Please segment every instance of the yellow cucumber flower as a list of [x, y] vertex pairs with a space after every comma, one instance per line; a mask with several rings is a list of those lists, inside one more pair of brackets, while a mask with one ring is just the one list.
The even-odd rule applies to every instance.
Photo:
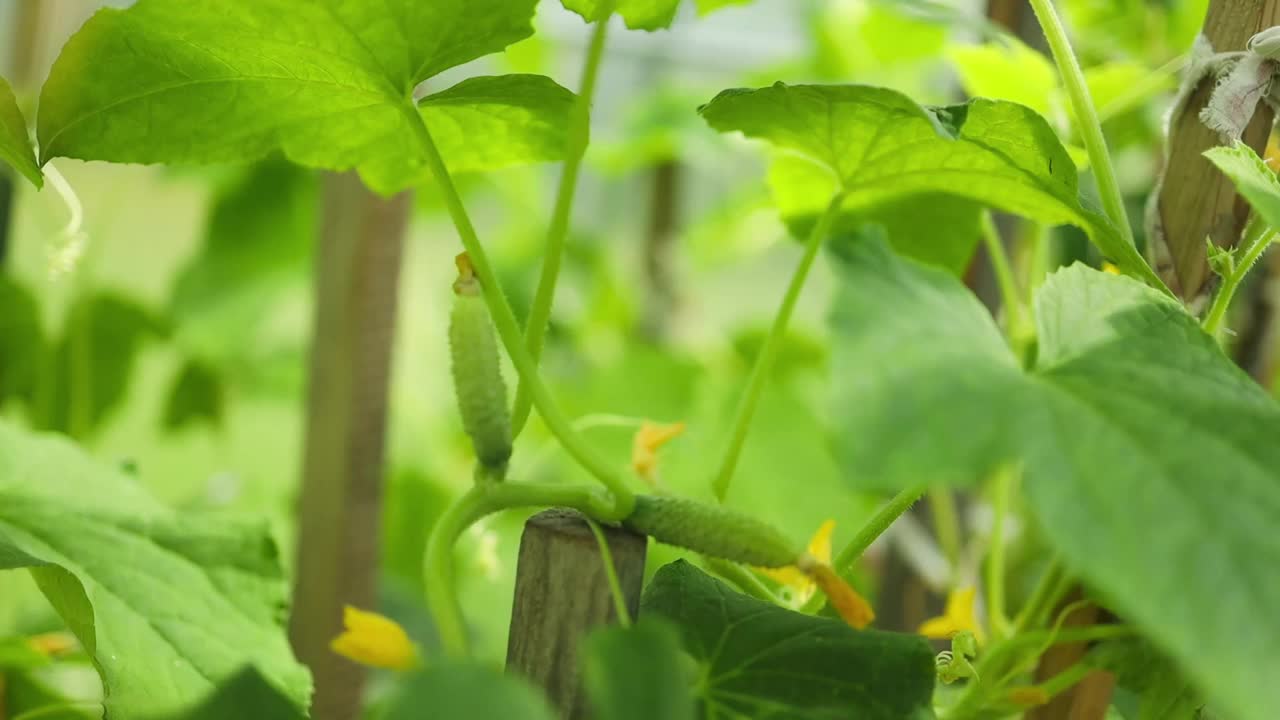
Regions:
[[874, 612], [869, 602], [863, 597], [828, 565], [819, 563], [810, 570], [818, 586], [823, 590], [832, 606], [847, 624], [858, 630], [865, 629], [875, 618]]
[[774, 569], [760, 570], [792, 592], [791, 602], [796, 607], [807, 602], [820, 587], [832, 605], [848, 624], [857, 629], [864, 629], [874, 618], [874, 613], [869, 603], [831, 568], [832, 543], [831, 538], [836, 523], [829, 519], [820, 526], [811, 539], [805, 554], [797, 565]]
[[658, 424], [645, 420], [633, 438], [631, 466], [634, 472], [651, 485], [656, 482], [657, 451], [664, 445], [680, 435], [685, 429], [685, 423], [681, 422], [670, 424]]
[[332, 641], [330, 647], [334, 652], [355, 662], [368, 666], [403, 671], [412, 670], [420, 664], [418, 649], [397, 622], [379, 614], [360, 610], [347, 605], [344, 610], [344, 631]]
[[28, 639], [28, 645], [37, 652], [46, 656], [55, 656], [65, 654], [74, 650], [78, 647], [78, 642], [74, 635], [68, 632], [52, 632], [33, 636]]
[[[808, 601], [816, 591], [817, 585], [811, 577], [796, 566], [788, 566], [782, 568], [760, 570], [791, 592], [791, 598], [794, 605], [801, 605]], [[835, 524], [834, 520], [829, 519], [822, 523], [811, 539], [807, 548], [807, 554], [819, 563], [829, 565], [831, 561], [832, 546], [831, 539]]]
[[963, 631], [970, 631], [980, 645], [985, 639], [983, 631], [977, 620], [974, 608], [976, 591], [972, 586], [956, 589], [949, 593], [944, 613], [943, 615], [925, 621], [919, 628], [918, 633], [933, 639], [948, 639]]

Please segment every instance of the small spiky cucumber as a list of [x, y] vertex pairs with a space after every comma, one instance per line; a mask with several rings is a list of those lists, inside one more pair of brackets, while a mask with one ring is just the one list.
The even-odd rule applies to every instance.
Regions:
[[479, 463], [494, 477], [502, 478], [512, 451], [512, 436], [506, 389], [500, 370], [498, 349], [490, 315], [481, 293], [479, 281], [474, 274], [468, 256], [464, 252], [456, 258], [459, 275], [453, 286], [455, 293], [449, 328], [452, 372], [459, 410], [465, 431], [470, 437]]
[[626, 527], [649, 536], [660, 542], [688, 549], [710, 556], [764, 568], [777, 568], [795, 564], [801, 557], [800, 551], [775, 528], [750, 516], [719, 506], [683, 498], [638, 495], [634, 511], [622, 522]]

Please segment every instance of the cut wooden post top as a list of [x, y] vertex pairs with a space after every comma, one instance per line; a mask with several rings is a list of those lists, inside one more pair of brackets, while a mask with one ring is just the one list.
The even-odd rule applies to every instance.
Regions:
[[[562, 718], [580, 720], [591, 716], [579, 679], [578, 652], [581, 641], [594, 627], [618, 622], [614, 603], [598, 542], [582, 515], [573, 510], [553, 509], [535, 515], [526, 522], [521, 540], [507, 655], [507, 670], [521, 674], [545, 691]], [[602, 526], [629, 614], [634, 618], [639, 609], [648, 538], [621, 528]]]

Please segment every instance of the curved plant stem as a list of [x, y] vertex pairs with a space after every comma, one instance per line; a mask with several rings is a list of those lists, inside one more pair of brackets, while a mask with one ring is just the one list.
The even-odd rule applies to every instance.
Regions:
[[588, 517], [585, 520], [598, 544], [607, 581], [615, 607], [615, 613], [621, 626], [625, 628], [630, 627], [632, 623], [632, 618], [626, 604], [626, 600], [621, 588], [611, 550], [606, 537], [599, 525]]
[[454, 586], [452, 561], [454, 544], [464, 530], [484, 515], [485, 506], [485, 492], [482, 486], [475, 486], [444, 511], [433, 526], [429, 536], [424, 559], [424, 580], [427, 604], [433, 618], [443, 651], [447, 656], [460, 657], [467, 655], [469, 651], [468, 635]]
[[545, 507], [558, 506], [576, 509], [591, 517], [602, 517], [613, 511], [613, 506], [598, 494], [595, 488], [583, 486], [510, 483], [486, 483], [471, 488], [448, 507], [432, 527], [424, 557], [424, 576], [427, 604], [436, 626], [444, 653], [454, 657], [465, 656], [469, 651], [468, 637], [453, 582], [453, 548], [460, 535], [470, 526], [487, 515], [500, 510], [517, 507]]
[[[854, 564], [871, 545], [878, 538], [902, 515], [928, 491], [926, 485], [903, 490], [892, 498], [866, 522], [845, 547], [839, 552], [832, 565], [834, 570], [842, 576], [848, 575]], [[825, 596], [818, 592], [802, 608], [802, 612], [815, 613], [825, 604]]]
[[557, 437], [568, 453], [610, 490], [614, 497], [614, 505], [611, 511], [596, 516], [601, 519], [615, 521], [625, 518], [634, 506], [634, 496], [623, 473], [592, 447], [573, 428], [538, 375], [537, 363], [527, 349], [517, 321], [503, 293], [483, 246], [480, 242], [456, 188], [425, 122], [419, 113], [413, 112], [412, 124], [423, 146], [428, 166], [438, 185], [448, 210], [477, 275], [496, 330], [521, 380], [549, 430]]
[[1276, 237], [1276, 233], [1255, 216], [1248, 226], [1242, 243], [1243, 253], [1228, 275], [1223, 278], [1222, 284], [1203, 322], [1203, 327], [1206, 332], [1221, 342], [1224, 332], [1226, 315], [1237, 291], [1249, 272]]
[[796, 304], [818, 252], [827, 236], [844, 199], [844, 193], [837, 193], [813, 228], [807, 241], [804, 254], [794, 272], [783, 300], [757, 357], [742, 398], [732, 423], [729, 443], [712, 487], [715, 497], [724, 502], [762, 392], [780, 349]]
[[[599, 18], [595, 23], [583, 70], [581, 84], [568, 125], [568, 149], [559, 183], [539, 281], [525, 327], [525, 342], [535, 363], [540, 359], [569, 229], [570, 218], [582, 163], [589, 140], [591, 108], [614, 2], [605, 2]], [[512, 426], [513, 437], [518, 436], [527, 422], [532, 406], [532, 398], [523, 377], [517, 388], [513, 409]]]
[[1043, 30], [1071, 104], [1077, 127], [1086, 148], [1105, 212], [1127, 245], [1134, 246], [1134, 240], [1119, 186], [1098, 115], [1090, 94], [1081, 68], [1071, 46], [1068, 36], [1051, 0], [1029, 0], [1032, 8]]

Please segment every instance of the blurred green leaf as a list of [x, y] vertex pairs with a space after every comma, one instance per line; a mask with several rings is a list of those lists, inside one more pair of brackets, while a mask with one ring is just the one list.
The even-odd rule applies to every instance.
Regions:
[[51, 661], [49, 657], [35, 649], [27, 637], [0, 638], [0, 670], [25, 670], [46, 665]]
[[275, 545], [262, 527], [201, 516], [175, 514], [152, 500], [133, 479], [98, 464], [63, 438], [27, 434], [0, 422], [0, 569], [29, 568], [41, 589], [93, 659], [106, 687], [106, 714], [118, 720], [160, 717], [186, 708], [194, 698], [206, 695], [248, 665], [256, 666], [300, 710], [310, 702], [309, 673], [293, 659], [283, 628], [288, 594]]
[[494, 170], [514, 164], [555, 161], [564, 157], [566, 152], [568, 119], [575, 101], [575, 95], [545, 76], [521, 74], [470, 78], [447, 90], [422, 98], [419, 107], [450, 170], [456, 172]]
[[38, 188], [43, 186], [43, 178], [29, 136], [25, 119], [18, 106], [11, 87], [4, 78], [0, 76], [0, 163], [8, 164], [29, 180]]
[[1011, 101], [1024, 105], [1047, 117], [1051, 112], [1050, 101], [1059, 86], [1057, 73], [1051, 61], [1041, 53], [1028, 47], [1016, 38], [1002, 38], [997, 42], [991, 42], [981, 45], [954, 45], [947, 49], [946, 56], [957, 71], [963, 88], [969, 96]]
[[661, 567], [647, 588], [642, 601], [643, 612], [657, 614], [675, 623], [682, 633], [685, 649], [697, 660], [699, 681], [696, 687], [703, 717], [710, 718], [726, 713], [748, 717], [767, 717], [782, 720], [814, 720], [856, 717], [860, 720], [901, 720], [930, 717], [935, 675], [933, 653], [927, 642], [918, 636], [874, 631], [856, 631], [840, 621], [792, 612], [737, 593], [683, 560]]
[[1265, 223], [1273, 229], [1280, 229], [1280, 181], [1276, 174], [1252, 148], [1240, 141], [1231, 147], [1214, 147], [1203, 154], [1231, 179], [1240, 195], [1244, 197]]
[[211, 369], [197, 362], [189, 361], [182, 366], [174, 380], [167, 399], [163, 422], [165, 429], [176, 430], [204, 421], [215, 428], [221, 425], [225, 411], [224, 387], [221, 377]]
[[283, 693], [253, 667], [247, 667], [220, 684], [213, 692], [190, 708], [175, 713], [151, 718], [151, 720], [244, 720], [251, 711], [252, 720], [306, 720], [309, 716], [287, 695]]
[[[1240, 720], [1265, 720], [1280, 703], [1280, 689], [1266, 680], [1274, 651], [1267, 639], [1280, 633], [1280, 618], [1271, 610], [1280, 605], [1280, 543], [1268, 529], [1280, 510], [1280, 491], [1274, 468], [1280, 467], [1280, 405], [1240, 371], [1177, 302], [1131, 280], [1076, 266], [1054, 273], [1038, 295], [1039, 358], [1034, 373], [1021, 371], [987, 312], [957, 280], [943, 273], [894, 256], [880, 243], [852, 248], [837, 269], [841, 288], [832, 317], [835, 422], [839, 436], [859, 438], [838, 448], [848, 479], [858, 484], [899, 488], [923, 482], [975, 483], [1007, 461], [1022, 460], [1027, 474], [1026, 494], [1044, 532], [1071, 569], [1180, 664], [1190, 677]], [[1152, 563], [1152, 557], [1176, 558], [1176, 564]]]
[[46, 352], [38, 307], [34, 298], [28, 290], [6, 274], [0, 274], [0, 332], [0, 404], [11, 398], [30, 398], [37, 383]]
[[318, 184], [316, 174], [278, 159], [271, 159], [249, 166], [231, 182], [219, 188], [207, 217], [203, 247], [178, 274], [168, 305], [178, 334], [178, 344], [198, 361], [226, 373], [236, 367], [255, 366], [266, 352], [259, 335], [271, 312], [291, 290], [299, 294], [309, 291], [312, 250], [318, 222]]
[[1119, 687], [1138, 696], [1136, 711], [1125, 714], [1126, 720], [1197, 720], [1199, 708], [1202, 704], [1197, 693], [1179, 671], [1175, 665], [1143, 639], [1137, 637], [1108, 641], [1091, 649], [1087, 659], [1090, 664], [1114, 674]]
[[103, 293], [80, 297], [69, 310], [61, 335], [46, 359], [50, 376], [49, 387], [35, 388], [29, 400], [38, 427], [67, 433], [79, 437], [93, 431], [126, 397], [138, 352], [146, 341], [162, 336], [167, 330], [164, 324], [146, 309], [129, 299], [112, 294]]
[[551, 720], [555, 717], [541, 693], [521, 679], [485, 665], [466, 663], [434, 663], [427, 670], [403, 676], [397, 689], [382, 715], [382, 720], [419, 720], [429, 708], [431, 720], [476, 720], [482, 718], [509, 720]]
[[631, 628], [611, 627], [595, 631], [584, 642], [582, 666], [583, 680], [596, 720], [695, 720], [695, 706], [690, 687], [691, 675], [686, 677], [679, 637], [673, 627], [658, 618], [645, 618]]
[[227, 0], [195, 3], [184, 0], [144, 0], [127, 9], [101, 9], [67, 42], [44, 87], [37, 122], [43, 160], [59, 156], [120, 162], [219, 163], [257, 159], [278, 148], [298, 164], [336, 170], [357, 168], [368, 186], [388, 195], [411, 184], [423, 174], [425, 151], [413, 126], [419, 122], [411, 93], [418, 84], [450, 68], [498, 51], [532, 33], [531, 20], [537, 0], [388, 0], [376, 3], [275, 0]]
[[0, 700], [12, 719], [35, 718], [42, 720], [100, 720], [102, 713], [100, 703], [79, 701], [67, 696], [64, 690], [58, 687], [58, 681], [67, 679], [59, 676], [47, 677], [39, 670], [32, 669], [4, 673], [4, 687], [0, 689]]
[[1136, 249], [1125, 242], [1106, 218], [1082, 204], [1075, 165], [1048, 124], [1029, 109], [1013, 103], [976, 99], [962, 105], [927, 110], [896, 91], [864, 86], [788, 86], [781, 83], [757, 90], [725, 90], [700, 111], [712, 127], [723, 132], [737, 131], [772, 143], [776, 148], [799, 154], [827, 169], [845, 193], [844, 211], [857, 211], [897, 197], [944, 192], [1053, 225], [1071, 223], [1088, 231], [1094, 242], [1124, 270], [1160, 286], [1159, 280]]

